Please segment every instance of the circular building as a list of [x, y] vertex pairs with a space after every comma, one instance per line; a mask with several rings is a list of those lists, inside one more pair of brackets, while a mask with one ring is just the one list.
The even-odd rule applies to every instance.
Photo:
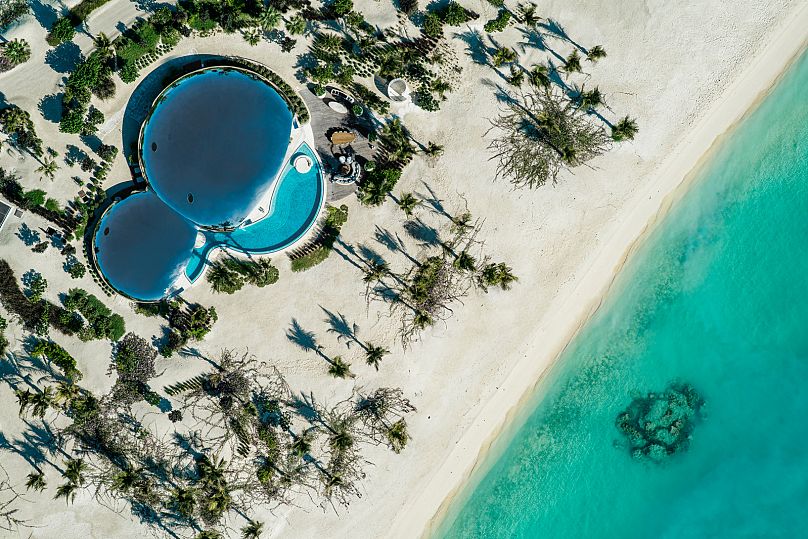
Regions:
[[192, 255], [197, 236], [197, 228], [190, 222], [171, 209], [149, 190], [132, 195], [109, 207], [102, 217], [93, 237], [96, 263], [110, 285], [122, 294], [139, 300], [152, 301], [164, 298], [176, 288]]
[[293, 116], [285, 101], [267, 81], [249, 71], [228, 67], [219, 67], [200, 70], [182, 77], [166, 88], [158, 97], [141, 131], [140, 154], [144, 175], [157, 196], [179, 214], [202, 228], [228, 230], [238, 227], [268, 194], [283, 166], [292, 128]]

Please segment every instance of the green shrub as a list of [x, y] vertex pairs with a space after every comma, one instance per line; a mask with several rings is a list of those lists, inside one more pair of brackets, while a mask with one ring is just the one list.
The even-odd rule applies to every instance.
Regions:
[[45, 201], [44, 206], [45, 208], [51, 211], [57, 212], [60, 211], [60, 207], [58, 201], [52, 198], [49, 198]]
[[121, 79], [124, 83], [130, 83], [135, 81], [139, 77], [139, 73], [137, 68], [134, 63], [130, 63], [125, 65], [119, 70], [119, 75]]
[[450, 26], [458, 26], [476, 18], [476, 14], [474, 14], [455, 1], [451, 1], [440, 13], [442, 19], [444, 23]]
[[44, 358], [62, 370], [66, 377], [74, 381], [78, 381], [82, 378], [82, 374], [77, 367], [76, 360], [65, 350], [59, 345], [53, 342], [42, 340], [38, 340], [31, 351], [31, 356], [36, 357]]
[[60, 121], [59, 130], [64, 133], [79, 134], [84, 127], [84, 111], [79, 108], [73, 108], [66, 112]]
[[487, 32], [498, 32], [504, 30], [507, 26], [510, 21], [511, 14], [508, 10], [500, 10], [496, 18], [489, 21], [484, 25], [484, 30]]
[[75, 34], [75, 30], [73, 22], [71, 21], [69, 17], [61, 17], [55, 22], [46, 38], [48, 44], [55, 47], [62, 43], [72, 40]]
[[101, 144], [98, 148], [96, 152], [103, 161], [110, 162], [114, 161], [118, 154], [118, 148], [113, 145]]
[[361, 202], [366, 205], [379, 205], [383, 203], [388, 193], [393, 189], [400, 178], [401, 174], [401, 170], [394, 168], [387, 168], [375, 167], [364, 176], [358, 190], [358, 194]]
[[353, 7], [353, 0], [334, 0], [332, 6], [335, 12], [338, 16], [342, 16], [352, 11]]
[[68, 272], [71, 277], [75, 279], [82, 278], [86, 273], [86, 267], [80, 261], [74, 260], [69, 264], [68, 268]]
[[91, 12], [107, 3], [110, 0], [83, 0], [71, 9], [70, 8], [69, 16], [75, 25], [79, 25], [85, 21]]
[[46, 192], [40, 189], [33, 189], [35, 190], [26, 191], [23, 196], [25, 200], [29, 206], [41, 206], [45, 204], [46, 198]]
[[307, 254], [293, 259], [291, 263], [291, 268], [293, 272], [299, 272], [304, 271], [321, 263], [327, 259], [330, 254], [332, 248], [321, 246]]
[[423, 21], [423, 31], [426, 36], [433, 38], [440, 38], [443, 34], [443, 23], [438, 15], [430, 12], [425, 15]]
[[125, 334], [125, 326], [123, 318], [117, 314], [113, 314], [109, 308], [95, 296], [81, 289], [70, 289], [64, 300], [64, 305], [66, 309], [79, 312], [89, 323], [81, 331], [78, 336], [83, 340], [89, 340], [106, 338], [113, 341], [119, 340]]

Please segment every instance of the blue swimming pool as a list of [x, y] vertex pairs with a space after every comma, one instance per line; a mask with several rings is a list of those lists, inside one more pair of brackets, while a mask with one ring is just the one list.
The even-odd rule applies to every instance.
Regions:
[[146, 301], [160, 300], [170, 292], [192, 258], [192, 253], [197, 235], [197, 227], [167, 206], [151, 190], [132, 195], [113, 205], [104, 213], [94, 235], [94, 247], [96, 263], [111, 286], [130, 297]]
[[204, 69], [182, 77], [166, 88], [156, 100], [151, 113], [143, 125], [140, 153], [144, 172], [151, 187], [164, 202], [183, 217], [203, 227], [230, 229], [240, 225], [274, 186], [274, 181], [283, 167], [293, 123], [292, 114], [284, 100], [270, 84], [253, 73], [230, 67]]
[[318, 162], [313, 150], [304, 142], [286, 164], [280, 176], [267, 216], [255, 222], [232, 231], [218, 232], [204, 231], [206, 242], [202, 247], [194, 249], [192, 256], [186, 267], [186, 274], [190, 281], [195, 281], [202, 272], [206, 259], [215, 248], [223, 248], [247, 254], [266, 254], [282, 250], [298, 240], [311, 228], [323, 204], [324, 192], [324, 182], [319, 166], [315, 165], [306, 173], [299, 173], [292, 164], [297, 156], [302, 154], [308, 156], [315, 164]]
[[[279, 251], [298, 241], [313, 225], [324, 203], [325, 185], [316, 155], [308, 144], [302, 143], [287, 162], [277, 180], [266, 217], [231, 231], [214, 231], [202, 229], [173, 210], [150, 190], [135, 194], [113, 205], [104, 213], [94, 236], [95, 256], [98, 267], [112, 287], [129, 297], [143, 301], [154, 301], [164, 298], [179, 286], [183, 272], [189, 281], [195, 282], [203, 272], [208, 258], [216, 249], [225, 249], [246, 254], [262, 255]], [[306, 173], [299, 173], [292, 164], [299, 155], [307, 155], [315, 165]], [[199, 247], [194, 247], [199, 234], [204, 235], [205, 243]]]

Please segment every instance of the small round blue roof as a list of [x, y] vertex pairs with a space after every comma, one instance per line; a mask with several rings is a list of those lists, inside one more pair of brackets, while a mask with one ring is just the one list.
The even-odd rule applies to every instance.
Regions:
[[94, 245], [96, 259], [99, 267], [110, 284], [119, 291], [137, 300], [152, 301], [162, 299], [174, 287], [191, 257], [196, 239], [198, 230], [193, 224], [176, 213], [149, 190], [128, 197], [112, 206], [104, 215], [96, 231]]

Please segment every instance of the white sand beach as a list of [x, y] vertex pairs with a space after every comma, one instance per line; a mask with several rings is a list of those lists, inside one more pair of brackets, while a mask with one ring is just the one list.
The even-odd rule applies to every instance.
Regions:
[[[267, 523], [266, 537], [409, 538], [425, 536], [481, 460], [493, 439], [508, 423], [579, 328], [596, 309], [633, 247], [681, 194], [704, 156], [766, 91], [808, 43], [808, 4], [803, 0], [702, 0], [684, 5], [652, 0], [596, 4], [582, 0], [539, 2], [538, 15], [558, 21], [572, 40], [586, 47], [602, 45], [609, 54], [576, 81], [603, 91], [611, 120], [628, 115], [637, 119], [639, 134], [570, 174], [563, 174], [557, 185], [517, 190], [496, 175], [496, 163], [489, 159], [487, 130], [498, 111], [497, 88], [508, 85], [491, 67], [473, 61], [478, 44], [472, 33], [497, 12], [483, 0], [461, 2], [482, 16], [452, 41], [463, 69], [459, 86], [436, 113], [410, 111], [403, 120], [417, 141], [444, 144], [446, 153], [433, 163], [418, 155], [407, 168], [394, 193], [413, 191], [421, 198], [436, 197], [450, 215], [467, 208], [485, 222], [482, 239], [494, 259], [508, 262], [519, 279], [511, 291], [472, 292], [449, 320], [428, 331], [405, 352], [395, 338], [395, 320], [382, 303], [365, 303], [361, 273], [336, 254], [308, 272], [292, 273], [285, 255], [272, 258], [280, 270], [280, 281], [271, 287], [248, 289], [234, 295], [213, 294], [204, 282], [186, 292], [185, 299], [215, 306], [220, 319], [198, 350], [214, 356], [223, 348], [246, 349], [277, 366], [295, 390], [324, 402], [338, 402], [357, 388], [401, 387], [418, 410], [408, 418], [411, 441], [398, 456], [382, 447], [370, 449], [362, 496], [346, 508], [324, 510], [303, 498], [296, 507], [256, 509], [255, 517]], [[124, 507], [104, 508], [84, 491], [71, 506], [47, 493], [28, 493], [20, 512], [35, 528], [19, 530], [19, 537], [144, 538], [145, 530]], [[34, 52], [30, 61], [0, 76], [0, 98], [30, 111], [40, 137], [61, 152], [79, 138], [58, 132], [58, 125], [36, 113], [40, 100], [59, 91], [62, 75], [45, 64], [45, 30], [33, 17], [3, 37], [28, 39]], [[10, 218], [0, 233], [0, 255], [20, 275], [35, 266], [51, 283], [44, 296], [57, 303], [57, 294], [77, 285], [105, 298], [91, 279], [71, 280], [56, 255], [36, 255], [15, 234], [23, 221], [33, 230], [48, 224], [29, 212], [22, 219]], [[187, 38], [140, 75], [177, 56], [200, 53], [241, 55], [267, 64], [303, 93], [308, 90], [295, 79], [295, 55], [282, 55], [276, 44], [247, 45], [237, 34]], [[347, 197], [350, 217], [341, 234], [346, 244], [371, 246], [396, 266], [406, 262], [373, 239], [379, 229], [401, 234], [402, 211], [392, 203], [371, 209]], [[88, 389], [108, 390], [109, 342], [62, 338], [58, 341], [77, 358]], [[39, 179], [35, 163], [2, 148], [0, 167], [17, 171], [25, 188], [41, 187], [63, 202], [75, 196], [74, 170], [63, 166], [53, 181]], [[338, 381], [328, 376], [322, 360], [292, 344], [286, 334], [293, 320], [316, 335], [321, 345], [351, 362], [356, 379]], [[365, 364], [355, 346], [349, 349], [327, 328], [328, 311], [356, 324], [361, 339], [383, 343], [392, 350], [378, 371]], [[118, 22], [128, 24], [141, 10], [128, 1], [113, 0], [89, 17], [89, 29], [115, 35]], [[116, 97], [99, 105], [106, 116], [103, 142], [120, 145], [122, 113], [136, 84], [119, 83]], [[158, 388], [208, 368], [202, 360], [176, 357], [158, 362]], [[12, 389], [0, 385], [0, 426], [7, 441], [20, 437], [24, 429]], [[134, 314], [126, 299], [118, 297], [106, 303], [126, 319], [127, 329], [146, 337], [160, 334], [159, 321]], [[495, 36], [498, 42], [515, 47], [524, 66], [542, 61], [549, 53], [520, 44], [524, 38], [515, 26]], [[390, 3], [362, 0], [355, 5], [370, 22], [382, 26], [396, 24], [396, 13]], [[19, 455], [3, 451], [0, 460], [17, 485], [31, 468]], [[107, 181], [110, 186], [130, 179], [125, 160], [119, 156]], [[417, 212], [428, 225], [445, 230], [447, 219], [423, 206]], [[12, 350], [21, 349], [22, 329], [13, 322], [6, 331]], [[567, 41], [550, 36], [547, 43], [564, 57], [574, 49]], [[78, 34], [75, 41], [85, 53], [91, 47], [90, 37]], [[406, 248], [416, 255], [421, 248], [415, 240], [405, 238]], [[58, 473], [48, 472], [49, 485], [58, 484]]]

